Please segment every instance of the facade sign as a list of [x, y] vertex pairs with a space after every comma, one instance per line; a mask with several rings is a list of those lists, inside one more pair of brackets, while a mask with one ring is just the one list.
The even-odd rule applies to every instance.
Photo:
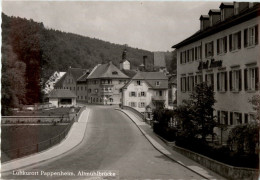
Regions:
[[222, 67], [222, 60], [219, 60], [215, 61], [215, 59], [211, 59], [209, 64], [209, 60], [205, 61], [207, 62], [202, 62], [202, 61], [199, 63], [198, 70], [206, 69], [218, 67]]

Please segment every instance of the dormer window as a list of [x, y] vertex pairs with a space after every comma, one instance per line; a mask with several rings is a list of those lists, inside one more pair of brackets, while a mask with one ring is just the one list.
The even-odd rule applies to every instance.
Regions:
[[156, 81], [156, 86], [160, 86], [160, 81]]
[[118, 72], [117, 71], [113, 71], [112, 74], [113, 75], [118, 75]]

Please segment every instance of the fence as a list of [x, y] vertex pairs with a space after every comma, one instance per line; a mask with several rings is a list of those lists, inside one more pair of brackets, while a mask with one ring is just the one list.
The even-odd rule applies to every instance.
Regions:
[[6, 151], [2, 151], [1, 157], [1, 161], [4, 162], [14, 159], [29, 155], [35, 153], [45, 150], [61, 142], [67, 135], [70, 130], [70, 129], [74, 122], [77, 122], [78, 118], [79, 117], [81, 113], [85, 108], [83, 108], [85, 107], [81, 108], [77, 116], [77, 114], [76, 114], [67, 126], [61, 133], [54, 137], [38, 143], [36, 144], [31, 145], [19, 148]]

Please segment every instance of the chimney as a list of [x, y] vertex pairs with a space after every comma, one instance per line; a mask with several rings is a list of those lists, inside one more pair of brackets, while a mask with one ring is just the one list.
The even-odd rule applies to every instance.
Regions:
[[223, 2], [222, 2], [219, 8], [221, 9], [221, 21], [223, 21], [233, 16], [234, 14], [234, 5], [233, 3]]
[[220, 22], [221, 14], [220, 10], [218, 9], [211, 9], [208, 14], [209, 15], [210, 25], [211, 26], [212, 26]]
[[147, 55], [143, 56], [143, 60], [144, 70], [147, 70], [147, 56], [145, 56]]
[[201, 15], [200, 18], [200, 29], [201, 31], [209, 27], [210, 25], [209, 16], [207, 15]]

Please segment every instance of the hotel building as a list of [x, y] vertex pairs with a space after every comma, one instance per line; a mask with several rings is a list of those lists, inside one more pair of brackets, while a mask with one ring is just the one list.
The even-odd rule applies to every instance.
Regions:
[[258, 86], [259, 78], [259, 68], [260, 62], [259, 55], [260, 51], [259, 44], [259, 37], [260, 7], [258, 3], [240, 2], [229, 3], [225, 2], [220, 5], [219, 9], [210, 9], [208, 15], [201, 15], [200, 20], [200, 30], [193, 35], [172, 47], [177, 49], [177, 83], [178, 85], [177, 102], [179, 106], [184, 99], [188, 99], [196, 84], [205, 81], [214, 88], [216, 102], [214, 106], [215, 110], [214, 114], [217, 116], [217, 121], [230, 127], [240, 124], [246, 123], [254, 119], [254, 113], [253, 106], [249, 102], [253, 95], [259, 92]]

